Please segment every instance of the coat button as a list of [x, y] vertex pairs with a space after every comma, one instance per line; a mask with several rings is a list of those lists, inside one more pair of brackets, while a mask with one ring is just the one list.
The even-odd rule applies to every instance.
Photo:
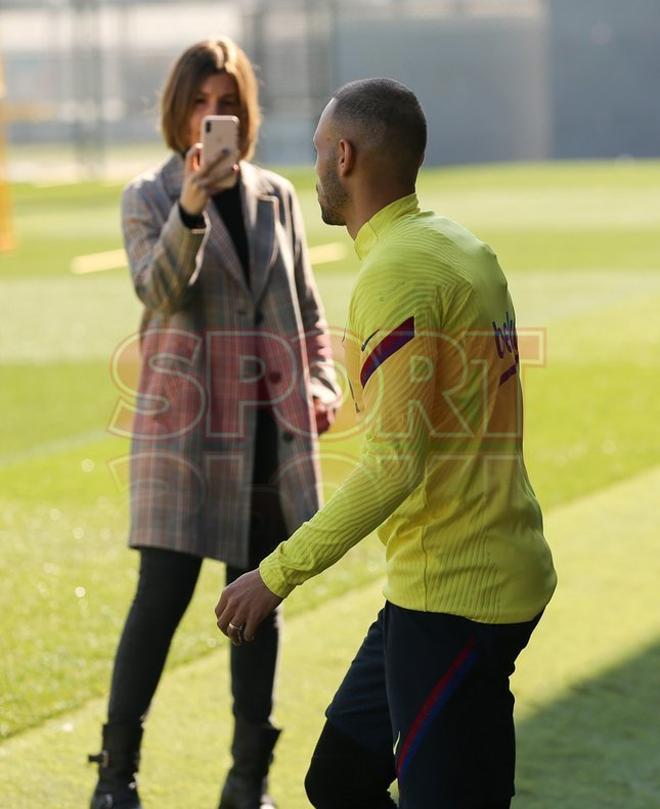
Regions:
[[278, 384], [281, 380], [282, 378], [282, 374], [278, 371], [274, 371], [269, 374], [269, 381], [274, 384]]
[[264, 319], [264, 315], [261, 311], [257, 311], [255, 314], [255, 325], [261, 325]]
[[282, 439], [284, 442], [291, 443], [294, 439], [294, 437], [293, 433], [287, 431], [282, 433]]

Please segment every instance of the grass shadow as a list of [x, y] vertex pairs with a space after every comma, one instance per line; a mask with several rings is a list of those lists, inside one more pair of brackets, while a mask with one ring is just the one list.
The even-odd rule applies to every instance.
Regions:
[[534, 808], [591, 809], [649, 809], [660, 806], [660, 639], [634, 657], [594, 678], [572, 686], [565, 695], [518, 724], [517, 796], [513, 806]]

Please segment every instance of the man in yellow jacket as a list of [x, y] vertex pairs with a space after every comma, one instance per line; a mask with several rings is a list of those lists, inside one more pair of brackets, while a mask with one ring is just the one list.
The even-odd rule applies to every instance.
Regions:
[[514, 793], [515, 750], [510, 675], [557, 583], [552, 558], [543, 535], [541, 512], [523, 462], [520, 364], [514, 306], [494, 251], [459, 224], [420, 208], [414, 187], [426, 146], [426, 122], [418, 100], [406, 86], [385, 78], [354, 81], [339, 90], [324, 110], [314, 137], [319, 201], [325, 223], [347, 226], [362, 264], [351, 298], [345, 342], [346, 366], [356, 409], [367, 425], [358, 465], [324, 507], [260, 564], [225, 590], [216, 608], [219, 628], [235, 643], [249, 642], [261, 622], [294, 588], [333, 564], [349, 549], [376, 528], [385, 548], [387, 564], [386, 603], [367, 635], [330, 707], [306, 780], [308, 798], [317, 809], [377, 809], [394, 806], [387, 788], [397, 778], [402, 809], [505, 809]]

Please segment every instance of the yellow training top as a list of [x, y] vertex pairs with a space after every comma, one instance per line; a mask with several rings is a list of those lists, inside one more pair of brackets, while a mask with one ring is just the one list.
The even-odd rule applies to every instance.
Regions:
[[356, 408], [365, 425], [364, 441], [356, 468], [321, 510], [262, 562], [259, 569], [266, 586], [281, 597], [337, 561], [345, 552], [376, 528], [386, 550], [387, 571], [386, 598], [396, 605], [413, 610], [449, 613], [488, 623], [509, 623], [530, 620], [547, 604], [557, 584], [551, 554], [543, 536], [541, 512], [525, 468], [522, 447], [522, 402], [514, 308], [505, 278], [491, 249], [463, 227], [432, 212], [421, 212], [415, 193], [397, 200], [376, 213], [358, 232], [354, 246], [363, 263], [351, 297], [345, 341], [346, 366]]

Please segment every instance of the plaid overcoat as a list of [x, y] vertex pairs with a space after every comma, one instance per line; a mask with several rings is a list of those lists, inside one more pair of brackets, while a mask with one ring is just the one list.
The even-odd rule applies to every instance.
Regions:
[[312, 395], [330, 403], [339, 393], [332, 364], [327, 326], [309, 261], [300, 209], [293, 187], [285, 178], [244, 161], [240, 165], [240, 194], [249, 249], [249, 287], [230, 235], [211, 201], [204, 212], [205, 228], [191, 230], [182, 223], [177, 203], [183, 180], [183, 159], [175, 153], [159, 170], [139, 176], [125, 189], [122, 200], [122, 227], [134, 287], [145, 308], [140, 329], [141, 370], [131, 452], [131, 547], [156, 546], [221, 560], [238, 567], [247, 567], [251, 487], [254, 458], [257, 390], [268, 394], [278, 427], [278, 469], [276, 479], [288, 532], [292, 532], [319, 509], [321, 499], [318, 442], [312, 406]]

